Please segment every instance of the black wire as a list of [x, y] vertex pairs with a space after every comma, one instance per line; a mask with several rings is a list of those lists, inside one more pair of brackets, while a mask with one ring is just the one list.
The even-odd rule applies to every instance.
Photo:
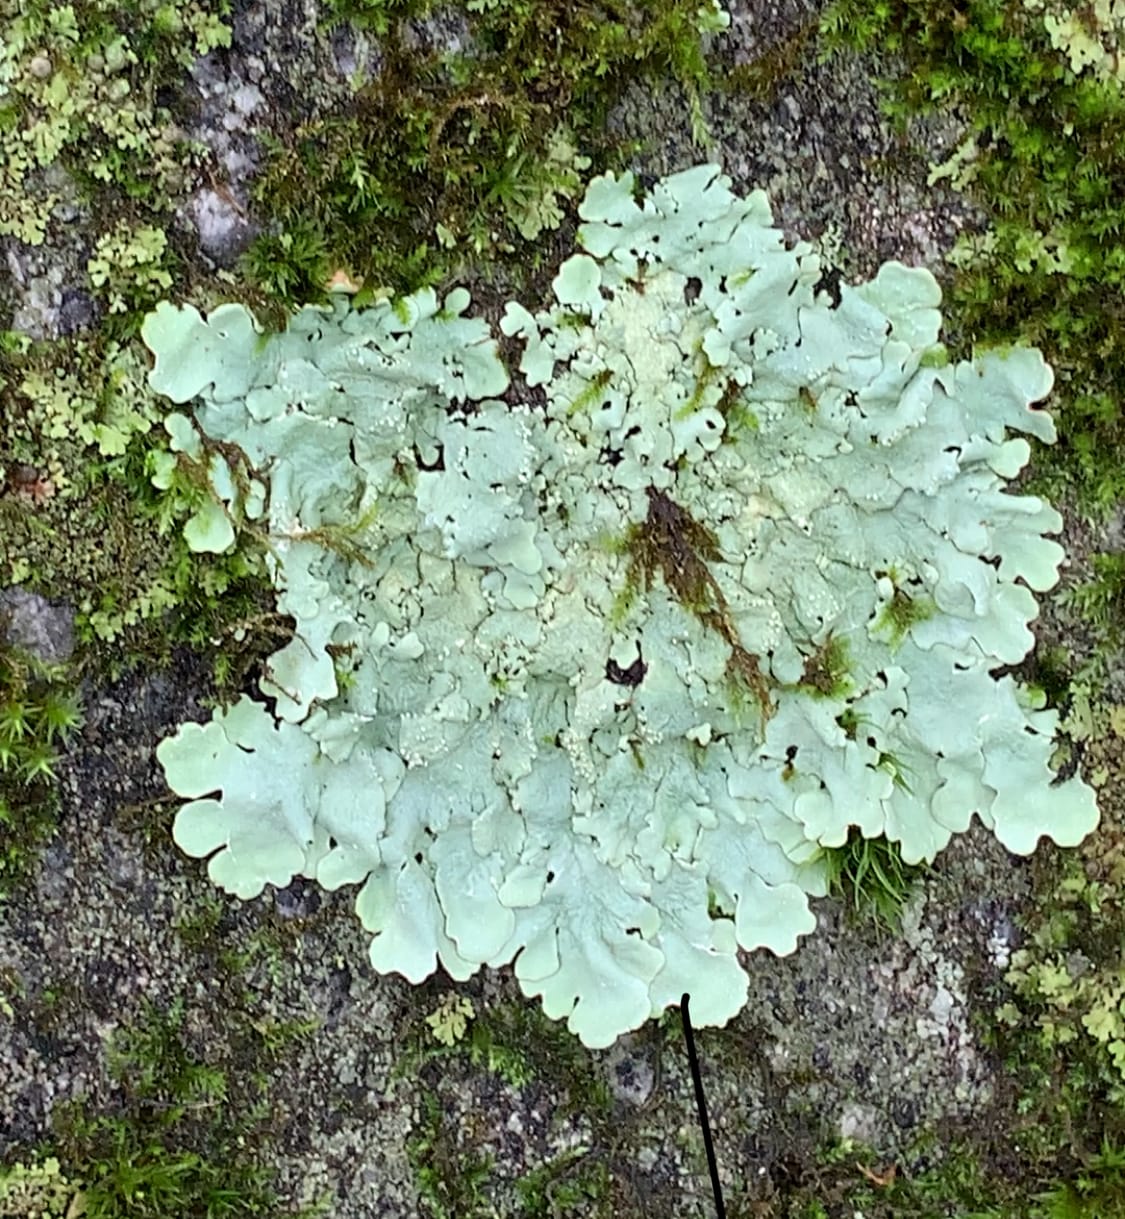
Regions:
[[707, 1115], [705, 1098], [688, 1007], [690, 995], [686, 992], [682, 997], [680, 1007], [684, 1033], [694, 1085], [697, 1106], [704, 1142], [717, 1214], [718, 1219], [726, 1219], [726, 1215], [710, 1128]]

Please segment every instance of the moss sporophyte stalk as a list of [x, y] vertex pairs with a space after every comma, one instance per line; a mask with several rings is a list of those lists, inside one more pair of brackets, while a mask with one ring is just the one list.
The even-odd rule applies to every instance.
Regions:
[[1053, 377], [1037, 350], [1010, 348], [955, 365], [939, 357], [940, 291], [929, 272], [888, 262], [870, 282], [818, 292], [823, 267], [809, 245], [786, 246], [760, 190], [740, 198], [716, 167], [702, 165], [661, 181], [639, 202], [631, 174], [595, 177], [580, 207], [579, 246], [554, 277], [555, 304], [536, 313], [511, 301], [499, 329], [522, 346], [518, 370], [546, 405], [506, 404], [510, 374], [463, 288], [439, 300], [432, 288], [359, 311], [342, 298], [298, 312], [285, 332], [263, 336], [245, 307], [156, 307], [141, 331], [155, 358], [151, 388], [194, 413], [167, 418], [175, 448], [205, 463], [213, 495], [193, 529], [194, 544], [224, 551], [246, 530], [264, 538], [280, 612], [296, 620], [295, 637], [271, 657], [259, 686], [274, 708], [248, 697], [164, 741], [157, 752], [171, 787], [184, 798], [174, 837], [225, 889], [246, 899], [305, 874], [330, 889], [353, 884], [374, 967], [420, 981], [441, 965], [454, 979], [511, 962], [522, 987], [590, 1046], [604, 1046], [690, 993], [696, 1024], [724, 1024], [747, 1000], [739, 949], [789, 953], [816, 925], [807, 901], [835, 880], [827, 854], [859, 838], [892, 844], [904, 867], [931, 860], [976, 816], [1012, 851], [1029, 854], [1042, 836], [1075, 845], [1098, 821], [1093, 791], [1076, 776], [1056, 783], [1050, 765], [1057, 714], [998, 667], [1019, 663], [1031, 646], [1036, 596], [1058, 580], [1060, 515], [1042, 500], [1004, 490], [1031, 455], [1024, 433], [1050, 444], [1055, 425], [1039, 406]]

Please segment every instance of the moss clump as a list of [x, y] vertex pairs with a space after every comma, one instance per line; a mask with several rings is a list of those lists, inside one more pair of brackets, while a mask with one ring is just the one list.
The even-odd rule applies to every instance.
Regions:
[[716, 85], [725, 92], [746, 97], [758, 102], [767, 102], [773, 99], [780, 85], [796, 76], [815, 36], [817, 28], [817, 18], [813, 16], [804, 20], [789, 34], [750, 61], [729, 67], [717, 77]]
[[144, 444], [151, 425], [165, 413], [147, 388], [145, 353], [128, 342], [144, 311], [167, 290], [183, 259], [163, 231], [163, 221], [191, 178], [198, 154], [175, 125], [176, 115], [158, 100], [175, 88], [196, 56], [230, 44], [229, 0], [79, 0], [63, 5], [40, 0], [11, 0], [0, 8], [0, 231], [31, 245], [54, 239], [54, 210], [60, 202], [81, 204], [77, 226], [89, 245], [88, 284], [108, 309], [98, 334], [47, 343], [0, 331], [0, 586], [15, 584], [76, 604], [78, 634], [84, 642], [115, 641], [130, 632], [128, 646], [105, 656], [111, 673], [133, 660], [156, 661], [178, 641], [204, 642], [220, 637], [228, 624], [260, 615], [254, 560], [244, 551], [206, 563], [186, 550], [179, 525], [202, 492], [180, 484], [162, 493], [152, 486]]
[[893, 931], [900, 925], [903, 911], [918, 879], [930, 870], [927, 865], [909, 865], [903, 861], [899, 844], [883, 836], [873, 839], [865, 838], [854, 826], [845, 845], [824, 850], [830, 894], [845, 901], [855, 913]]
[[381, 289], [412, 290], [483, 258], [506, 258], [514, 271], [543, 256], [526, 244], [561, 222], [563, 205], [577, 196], [587, 176], [616, 162], [621, 152], [605, 131], [605, 117], [630, 81], [670, 75], [686, 90], [700, 140], [704, 133], [700, 98], [710, 81], [704, 50], [705, 37], [727, 23], [717, 4], [688, 0], [476, 0], [463, 7], [465, 49], [449, 54], [419, 50], [408, 23], [430, 12], [426, 0], [331, 0], [332, 24], [349, 21], [378, 33], [382, 60], [378, 76], [360, 86], [343, 111], [311, 120], [269, 142], [270, 157], [254, 192], [270, 223], [245, 257], [244, 270], [256, 284], [290, 303], [323, 301], [325, 279], [338, 266], [363, 283], [359, 304]]
[[822, 698], [841, 698], [846, 696], [853, 687], [849, 675], [849, 659], [846, 641], [830, 633], [823, 644], [811, 655], [805, 658], [799, 686]]
[[[437, 1219], [505, 1214], [528, 1219], [543, 1217], [605, 1219], [622, 1213], [622, 1191], [614, 1185], [611, 1163], [631, 1119], [622, 1120], [606, 1084], [581, 1043], [537, 1009], [522, 1003], [503, 1004], [477, 1011], [462, 1037], [436, 1044], [431, 1017], [420, 1022], [395, 1068], [395, 1076], [425, 1084], [424, 1100], [407, 1143], [407, 1152], [425, 1214]], [[483, 1074], [489, 1091], [502, 1087], [520, 1092], [533, 1105], [545, 1088], [551, 1090], [553, 1122], [580, 1112], [594, 1129], [584, 1142], [509, 1179], [475, 1144], [493, 1137], [488, 1118], [457, 1121], [458, 1098]], [[450, 991], [439, 998], [439, 1007], [450, 1007], [456, 997]]]
[[[71, 690], [65, 670], [58, 666], [49, 666], [16, 649], [0, 644], [0, 900], [8, 896], [35, 856], [37, 849], [52, 835], [57, 810], [56, 771], [58, 749], [81, 723], [82, 716], [76, 694]], [[0, 613], [0, 639], [4, 624]]]
[[[84, 1219], [167, 1219], [171, 1217], [221, 1219], [245, 1215], [297, 1216], [282, 1205], [270, 1183], [270, 1173], [259, 1158], [259, 1150], [268, 1140], [270, 1110], [261, 1076], [252, 1070], [246, 1079], [229, 1078], [225, 1070], [197, 1058], [184, 1034], [184, 1008], [179, 1002], [165, 1013], [150, 1008], [142, 1023], [118, 1035], [111, 1047], [110, 1066], [118, 1094], [110, 1108], [94, 1112], [86, 1101], [74, 1102], [57, 1110], [53, 1151], [81, 1182]], [[261, 1049], [250, 1060], [260, 1065]], [[312, 1209], [300, 1213], [307, 1219], [317, 1212]]]

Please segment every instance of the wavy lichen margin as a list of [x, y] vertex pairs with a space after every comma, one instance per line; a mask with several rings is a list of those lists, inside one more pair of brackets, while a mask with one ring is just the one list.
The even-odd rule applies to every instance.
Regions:
[[995, 667], [1018, 662], [1031, 646], [1035, 596], [1058, 580], [1060, 516], [1041, 500], [1004, 491], [1031, 453], [1021, 431], [1051, 443], [1055, 427], [1040, 402], [1053, 380], [1038, 351], [1012, 349], [950, 367], [938, 341], [940, 292], [930, 273], [889, 262], [869, 283], [820, 291], [820, 260], [804, 243], [788, 249], [759, 190], [742, 199], [714, 165], [668, 177], [639, 201], [631, 174], [594, 179], [581, 206], [581, 247], [554, 279], [556, 304], [537, 313], [509, 303], [500, 328], [523, 344], [520, 372], [546, 405], [501, 401], [511, 382], [486, 323], [466, 316], [468, 293], [427, 291], [356, 313], [343, 301], [298, 313], [285, 333], [264, 338], [242, 306], [222, 306], [207, 317], [163, 303], [144, 323], [155, 390], [186, 404], [206, 437], [242, 449], [257, 475], [248, 503], [234, 479], [217, 478], [217, 502], [234, 523], [253, 515], [269, 533], [280, 610], [296, 619], [296, 637], [270, 660], [261, 687], [275, 711], [250, 698], [164, 741], [157, 751], [171, 788], [191, 800], [176, 816], [175, 839], [227, 889], [246, 899], [302, 873], [331, 888], [354, 883], [374, 967], [420, 981], [440, 964], [454, 979], [511, 962], [523, 989], [591, 1046], [604, 1046], [690, 992], [699, 1024], [724, 1024], [747, 1001], [741, 949], [788, 953], [816, 925], [807, 898], [825, 892], [824, 848], [842, 845], [852, 828], [899, 842], [904, 861], [930, 860], [977, 815], [1011, 851], [1030, 853], [1041, 836], [1075, 845], [1097, 822], [1093, 791], [1076, 777], [1056, 783], [1049, 764], [1057, 716]]

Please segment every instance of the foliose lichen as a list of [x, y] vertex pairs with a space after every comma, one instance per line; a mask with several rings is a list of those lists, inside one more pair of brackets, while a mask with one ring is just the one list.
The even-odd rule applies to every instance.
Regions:
[[[1031, 647], [1035, 596], [1058, 579], [1060, 515], [1041, 500], [1004, 491], [1031, 453], [1022, 431], [1050, 443], [1055, 426], [1041, 408], [1053, 378], [1038, 351], [1010, 349], [952, 367], [938, 341], [940, 290], [929, 272], [890, 262], [869, 282], [827, 293], [811, 246], [787, 248], [760, 190], [740, 199], [714, 165], [670, 176], [639, 203], [631, 174], [595, 178], [580, 208], [582, 250], [559, 268], [553, 306], [537, 313], [509, 303], [500, 328], [523, 343], [520, 373], [542, 402], [500, 400], [511, 382], [486, 323], [466, 316], [469, 293], [424, 291], [371, 309], [303, 308], [283, 334], [262, 336], [243, 306], [156, 308], [141, 333], [156, 357], [150, 384], [180, 405], [195, 400], [194, 426], [233, 459], [212, 465], [217, 499], [200, 541], [215, 547], [242, 526], [268, 533], [279, 610], [295, 618], [295, 637], [270, 659], [260, 688], [274, 708], [246, 696], [204, 725], [187, 724], [157, 750], [172, 789], [189, 800], [176, 817], [175, 838], [226, 889], [248, 899], [301, 873], [332, 889], [354, 883], [374, 967], [420, 981], [440, 965], [456, 979], [511, 962], [523, 989], [591, 1046], [604, 1046], [689, 992], [698, 1023], [723, 1024], [746, 1003], [740, 948], [789, 953], [816, 924], [807, 897], [825, 893], [824, 849], [844, 843], [852, 827], [899, 842], [904, 861], [931, 860], [976, 815], [1011, 851], [1031, 853], [1041, 835], [1074, 845], [1098, 820], [1093, 791], [1076, 777], [1056, 783], [1049, 762], [1057, 716], [997, 667], [1018, 662]], [[177, 414], [167, 424], [186, 451], [193, 425]]]

